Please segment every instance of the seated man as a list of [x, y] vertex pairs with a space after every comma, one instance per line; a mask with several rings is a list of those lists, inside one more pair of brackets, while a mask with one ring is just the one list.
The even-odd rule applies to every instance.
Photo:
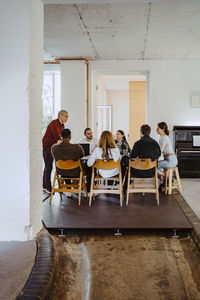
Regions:
[[[83, 148], [79, 145], [70, 143], [71, 137], [71, 131], [68, 129], [63, 129], [61, 133], [62, 142], [58, 144], [54, 144], [51, 149], [52, 153], [52, 157], [53, 156], [55, 160], [72, 160], [76, 161], [80, 159], [80, 158], [84, 156]], [[75, 177], [79, 177], [80, 173], [79, 167], [75, 169], [69, 170], [59, 170], [58, 168], [58, 173], [63, 176]]]
[[[140, 129], [141, 139], [136, 142], [135, 143], [131, 152], [130, 155], [130, 158], [151, 158], [153, 162], [154, 160], [158, 159], [161, 154], [161, 152], [159, 144], [153, 139], [150, 136], [151, 129], [149, 125], [145, 124], [143, 125], [142, 125]], [[140, 170], [132, 169], [132, 174], [136, 177], [142, 178], [146, 177], [150, 177], [154, 176], [155, 172], [154, 168], [147, 170]], [[129, 157], [127, 156], [126, 156], [122, 158], [122, 166], [128, 166], [129, 164]], [[126, 190], [126, 186], [125, 184], [125, 188]]]
[[[61, 133], [62, 142], [58, 144], [54, 144], [51, 149], [52, 153], [52, 157], [53, 156], [55, 160], [72, 160], [76, 161], [83, 157], [84, 153], [83, 149], [80, 145], [76, 144], [72, 144], [70, 143], [71, 137], [71, 133], [70, 129], [63, 129]], [[64, 177], [79, 177], [80, 173], [79, 167], [71, 170], [62, 170], [58, 169], [59, 176], [60, 175]], [[83, 169], [84, 173], [86, 176], [86, 183], [88, 192], [90, 191], [91, 173], [91, 168], [86, 167], [88, 166], [83, 165]]]
[[90, 128], [86, 128], [84, 131], [84, 133], [85, 137], [80, 140], [79, 143], [83, 143], [82, 144], [86, 143], [90, 144], [90, 153], [94, 152], [93, 151], [96, 147], [98, 143], [98, 140], [95, 138], [93, 138], [93, 134], [91, 129]]

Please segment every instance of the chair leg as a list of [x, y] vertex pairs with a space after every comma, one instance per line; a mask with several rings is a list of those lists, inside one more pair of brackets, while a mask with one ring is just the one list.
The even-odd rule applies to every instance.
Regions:
[[79, 196], [78, 203], [79, 207], [81, 203], [81, 194], [82, 180], [82, 175], [80, 171], [79, 187]]
[[50, 202], [50, 206], [52, 202], [52, 199], [54, 191], [55, 183], [57, 175], [55, 171], [55, 173], [54, 176], [52, 189], [51, 191]]
[[90, 193], [89, 202], [89, 206], [91, 206], [92, 200], [93, 191], [94, 177], [94, 172], [92, 172], [91, 184]]
[[156, 195], [157, 205], [159, 205], [159, 196], [158, 183], [158, 178], [156, 173], [155, 175], [155, 181], [156, 191]]
[[165, 192], [166, 196], [168, 192], [168, 181], [169, 177], [168, 179], [169, 173], [168, 169], [166, 172], [165, 181]]
[[169, 187], [168, 194], [171, 195], [172, 191], [172, 179], [173, 171], [172, 167], [169, 171], [169, 185], [168, 183]]
[[119, 178], [120, 192], [120, 205], [122, 208], [123, 196], [123, 186], [121, 173], [120, 171]]
[[182, 189], [181, 182], [179, 174], [178, 167], [176, 167], [175, 170], [176, 177], [178, 185], [179, 192], [182, 192]]
[[128, 205], [129, 198], [129, 194], [130, 182], [130, 166], [128, 172], [128, 177], [127, 188], [127, 192], [126, 205]]
[[58, 193], [60, 194], [60, 200], [62, 203], [62, 192]]
[[82, 173], [83, 187], [85, 191], [87, 200], [89, 200], [88, 195], [88, 193], [85, 180], [84, 176]]

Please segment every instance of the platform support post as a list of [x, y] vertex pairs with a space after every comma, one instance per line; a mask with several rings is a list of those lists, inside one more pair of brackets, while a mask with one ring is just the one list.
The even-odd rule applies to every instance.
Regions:
[[178, 238], [180, 236], [178, 235], [177, 234], [177, 229], [173, 229], [173, 233], [172, 238]]
[[114, 234], [116, 236], [121, 236], [122, 234], [118, 228]]
[[64, 229], [59, 229], [60, 233], [58, 236], [63, 237], [65, 236], [64, 231]]

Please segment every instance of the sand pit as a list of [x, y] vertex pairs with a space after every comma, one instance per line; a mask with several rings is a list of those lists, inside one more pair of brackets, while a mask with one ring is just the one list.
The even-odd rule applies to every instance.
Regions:
[[115, 236], [107, 234], [103, 235], [84, 235], [75, 234], [62, 238], [54, 236], [55, 244], [56, 242], [59, 257], [57, 275], [55, 282], [54, 295], [53, 300], [62, 300], [66, 299], [75, 300], [145, 300], [170, 299], [189, 300], [196, 300], [200, 299], [200, 257], [191, 237], [175, 238], [160, 235], [150, 234], [143, 235], [130, 234], [119, 236]]

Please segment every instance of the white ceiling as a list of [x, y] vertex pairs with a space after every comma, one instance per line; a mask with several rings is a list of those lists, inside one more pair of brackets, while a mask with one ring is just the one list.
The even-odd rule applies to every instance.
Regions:
[[[45, 60], [51, 60], [62, 57], [70, 58], [81, 57], [86, 57], [92, 60], [106, 60], [111, 59], [115, 60], [140, 59], [200, 59], [200, 0], [154, 0], [150, 2], [143, 0], [131, 0], [117, 1], [77, 0], [72, 1], [66, 0], [44, 0], [45, 5], [44, 10], [44, 33], [45, 55]], [[64, 4], [73, 2], [77, 4]], [[64, 3], [61, 5], [56, 3]]]

